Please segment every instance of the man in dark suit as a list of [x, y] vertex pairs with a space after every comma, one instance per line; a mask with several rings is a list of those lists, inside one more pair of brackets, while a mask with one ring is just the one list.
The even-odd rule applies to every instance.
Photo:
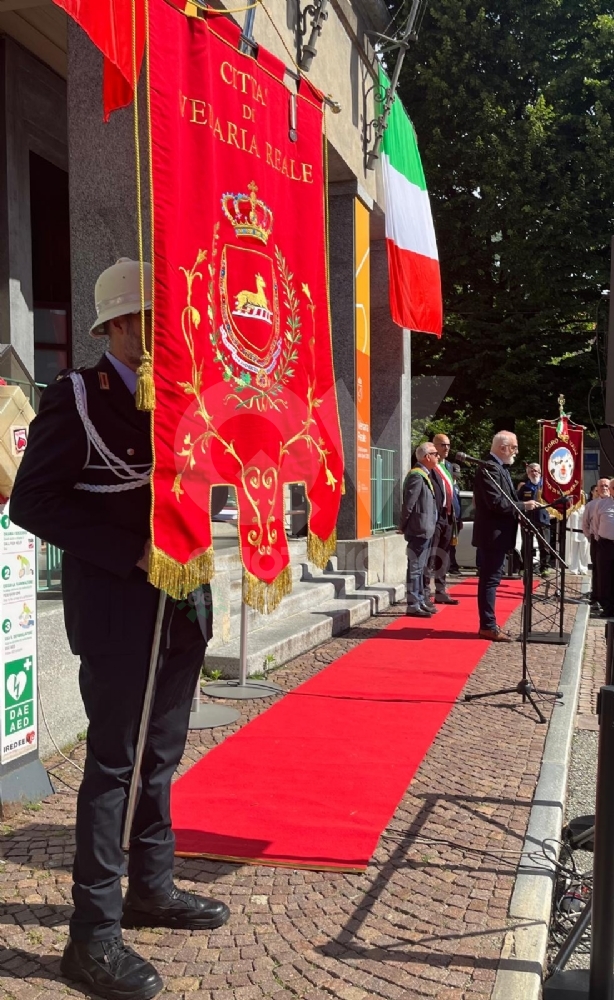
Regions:
[[478, 588], [479, 636], [494, 641], [511, 641], [511, 637], [497, 625], [495, 613], [496, 592], [502, 578], [506, 553], [514, 547], [517, 529], [517, 513], [519, 509], [527, 511], [535, 510], [538, 505], [533, 499], [523, 502], [518, 501], [510, 472], [518, 450], [517, 437], [509, 431], [502, 431], [494, 436], [487, 466], [478, 468], [474, 481], [474, 499], [475, 511], [472, 543], [477, 549], [479, 573]]
[[415, 617], [429, 618], [438, 610], [426, 602], [424, 588], [424, 573], [437, 521], [437, 510], [433, 483], [431, 477], [438, 461], [438, 453], [432, 442], [425, 442], [416, 448], [416, 462], [406, 477], [403, 486], [403, 504], [399, 529], [404, 535], [407, 542], [407, 570], [406, 583], [407, 615]]
[[[166, 599], [153, 707], [141, 772], [141, 789], [133, 822], [127, 868], [129, 887], [123, 902], [120, 879], [126, 867], [121, 846], [122, 829], [160, 594], [147, 580], [150, 543], [151, 414], [136, 409], [134, 395], [142, 350], [139, 264], [123, 258], [101, 275], [95, 288], [97, 319], [91, 333], [109, 336], [109, 349], [95, 367], [67, 373], [44, 391], [10, 501], [10, 518], [63, 551], [63, 593], [66, 628], [72, 652], [81, 656], [80, 687], [89, 722], [85, 768], [77, 805], [73, 897], [75, 908], [70, 921], [70, 937], [61, 962], [62, 975], [86, 984], [95, 994], [115, 1000], [151, 1000], [164, 986], [153, 966], [123, 944], [121, 927], [213, 928], [225, 922], [230, 913], [223, 903], [178, 890], [173, 881], [174, 838], [170, 819], [170, 782], [184, 749], [191, 704], [211, 630], [210, 588], [200, 588], [190, 605]], [[151, 310], [151, 268], [145, 264], [146, 308]], [[150, 312], [146, 313], [146, 341], [151, 338]]]
[[425, 570], [424, 589], [427, 606], [432, 605], [430, 585], [432, 578], [435, 582], [434, 603], [456, 605], [460, 602], [447, 593], [446, 580], [450, 558], [450, 546], [455, 527], [455, 503], [452, 465], [448, 459], [450, 447], [449, 437], [444, 433], [438, 433], [432, 438], [440, 460], [430, 474], [434, 487], [438, 517]]

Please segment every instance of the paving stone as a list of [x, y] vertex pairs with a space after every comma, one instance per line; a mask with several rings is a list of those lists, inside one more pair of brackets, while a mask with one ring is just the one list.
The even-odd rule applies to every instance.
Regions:
[[[136, 931], [125, 934], [129, 944], [156, 963], [167, 984], [161, 1000], [402, 1000], [472, 1000], [490, 996], [506, 931], [511, 927], [507, 911], [547, 730], [516, 694], [454, 704], [380, 841], [367, 872], [353, 875], [233, 865], [201, 859], [176, 859], [178, 885], [224, 899], [232, 910], [230, 923], [213, 932]], [[84, 995], [57, 977], [71, 904], [70, 887], [78, 774], [59, 758], [48, 762], [57, 792], [35, 815], [25, 810], [0, 829], [0, 896], [4, 901], [0, 924], [0, 994], [20, 1000], [63, 1000]], [[391, 609], [276, 671], [275, 679], [289, 691], [401, 615], [401, 607]], [[504, 648], [490, 646], [466, 685], [471, 693], [517, 684], [521, 672], [521, 646], [512, 643]], [[228, 729], [191, 732], [179, 774], [270, 705], [271, 701], [243, 703], [240, 720]], [[559, 647], [530, 646], [528, 666], [537, 687], [556, 687], [565, 650]], [[593, 722], [594, 698], [602, 679], [599, 643], [589, 632], [586, 654], [593, 666], [587, 669], [578, 721]], [[83, 763], [83, 746], [71, 753], [76, 763]], [[567, 609], [565, 628], [571, 628], [575, 608]], [[521, 623], [517, 612], [509, 626], [516, 631]], [[553, 706], [546, 700], [541, 708], [548, 717]]]

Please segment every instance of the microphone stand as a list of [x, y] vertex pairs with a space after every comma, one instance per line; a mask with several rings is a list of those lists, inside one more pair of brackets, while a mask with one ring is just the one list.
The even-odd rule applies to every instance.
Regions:
[[[532, 593], [533, 571], [533, 539], [538, 533], [536, 528], [516, 504], [518, 517], [523, 529], [523, 559], [524, 565], [521, 642], [522, 650], [522, 678], [515, 687], [464, 695], [464, 700], [468, 702], [486, 697], [510, 694], [521, 694], [523, 704], [528, 701], [536, 712], [540, 723], [545, 723], [546, 719], [533, 696], [535, 694], [548, 694], [554, 697], [562, 697], [562, 692], [547, 692], [536, 689], [529, 679], [527, 657], [529, 612]], [[508, 500], [512, 500], [483, 463], [479, 463], [500, 494]], [[565, 566], [565, 562], [551, 546], [544, 541], [548, 549], [558, 562]]]
[[[533, 591], [531, 586], [531, 601], [529, 607], [529, 620], [527, 634], [527, 641], [531, 643], [538, 643], [554, 645], [565, 645], [569, 643], [570, 634], [564, 632], [564, 616], [565, 572], [568, 567], [566, 561], [566, 534], [568, 497], [561, 493], [559, 498], [547, 504], [541, 504], [540, 509], [563, 505], [558, 542], [558, 553], [542, 537], [540, 544], [556, 556], [560, 573], [560, 581], [552, 596], [559, 598], [558, 619], [558, 630], [550, 632], [533, 632], [532, 627]], [[533, 564], [531, 560], [530, 571], [533, 576]], [[554, 619], [544, 616], [544, 620], [552, 621]], [[551, 599], [546, 596], [540, 599], [544, 601]]]

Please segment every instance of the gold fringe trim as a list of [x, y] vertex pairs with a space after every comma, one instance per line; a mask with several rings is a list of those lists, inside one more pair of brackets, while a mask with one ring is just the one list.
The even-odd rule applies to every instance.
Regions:
[[149, 352], [144, 352], [141, 358], [141, 363], [137, 371], [136, 406], [138, 410], [151, 411], [155, 409], [155, 389], [153, 375], [153, 367], [152, 358]]
[[331, 556], [336, 551], [337, 537], [336, 528], [326, 540], [321, 539], [309, 530], [308, 536], [307, 551], [309, 560], [321, 569], [325, 568]]
[[275, 610], [283, 598], [292, 592], [292, 573], [291, 566], [287, 565], [278, 575], [272, 583], [267, 584], [245, 570], [243, 576], [242, 598], [245, 603], [256, 610], [261, 614], [266, 614]]
[[342, 496], [346, 494], [346, 489], [345, 476], [343, 476], [341, 482], [341, 489], [340, 491]]
[[182, 564], [159, 549], [152, 548], [150, 555], [148, 579], [151, 584], [159, 589], [166, 591], [173, 598], [179, 600], [185, 598], [202, 584], [209, 583], [214, 574], [214, 551], [212, 546], [202, 554], [192, 559], [186, 564]]
[[[563, 518], [563, 514], [560, 509], [548, 507], [547, 510], [550, 517], [560, 522]], [[582, 508], [583, 504], [582, 500], [578, 501], [578, 502], [567, 508], [567, 518], [573, 512]]]

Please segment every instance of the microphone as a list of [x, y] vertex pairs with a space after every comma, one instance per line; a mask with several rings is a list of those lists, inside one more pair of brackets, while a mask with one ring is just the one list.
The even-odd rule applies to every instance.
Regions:
[[491, 464], [487, 461], [483, 460], [474, 457], [462, 452], [457, 452], [455, 455], [453, 461], [461, 463], [470, 463], [475, 464], [479, 466], [488, 466]]

